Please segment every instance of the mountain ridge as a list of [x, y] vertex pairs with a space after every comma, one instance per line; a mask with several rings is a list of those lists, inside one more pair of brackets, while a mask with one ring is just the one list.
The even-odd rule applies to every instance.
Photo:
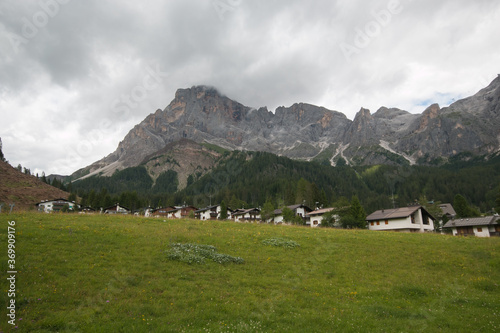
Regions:
[[200, 86], [177, 90], [174, 98], [166, 108], [149, 115], [132, 129], [119, 144], [116, 150], [104, 158], [76, 172], [73, 177], [98, 174], [109, 176], [116, 170], [139, 165], [147, 155], [154, 154], [170, 143], [183, 139], [188, 139], [198, 143], [209, 143], [231, 150], [263, 151], [300, 160], [312, 160], [320, 157], [334, 166], [340, 157], [353, 165], [388, 164], [422, 164], [443, 163], [449, 158], [462, 153], [481, 155], [494, 154], [500, 151], [500, 75], [487, 86], [474, 95], [455, 102], [449, 106], [442, 108], [437, 104], [432, 104], [419, 115], [395, 108], [380, 107], [373, 115], [368, 109], [361, 108], [352, 121], [341, 112], [305, 103], [295, 103], [289, 107], [279, 106], [274, 113], [263, 107], [257, 109], [246, 106], [221, 94], [214, 87]]

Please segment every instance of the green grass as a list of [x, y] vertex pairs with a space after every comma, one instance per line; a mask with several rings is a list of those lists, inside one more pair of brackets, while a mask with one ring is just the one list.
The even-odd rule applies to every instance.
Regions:
[[[17, 318], [18, 332], [480, 332], [494, 332], [500, 330], [500, 239], [461, 238], [429, 234], [407, 234], [251, 224], [205, 221], [149, 219], [127, 216], [77, 215], [25, 213], [0, 216], [1, 272], [7, 272], [7, 220], [16, 220]], [[213, 245], [218, 253], [243, 259], [243, 263], [206, 261], [202, 264], [188, 263], [169, 259], [167, 254], [174, 244]], [[2, 289], [1, 308], [7, 309], [7, 279], [1, 278]], [[0, 331], [16, 331], [7, 324], [6, 310], [1, 310]], [[299, 244], [293, 247], [266, 245], [272, 239], [271, 243]]]

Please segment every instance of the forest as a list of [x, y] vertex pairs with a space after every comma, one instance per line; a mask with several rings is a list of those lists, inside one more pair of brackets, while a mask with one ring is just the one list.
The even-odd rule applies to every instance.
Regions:
[[171, 170], [163, 173], [154, 183], [144, 167], [140, 166], [118, 171], [111, 177], [100, 177], [96, 176], [73, 182], [69, 185], [72, 196], [81, 198], [82, 205], [96, 208], [109, 206], [117, 202], [133, 210], [148, 206], [155, 207], [187, 204], [202, 207], [225, 201], [230, 208], [261, 207], [267, 202], [277, 208], [303, 202], [311, 208], [339, 206], [350, 201], [353, 196], [358, 197], [363, 207], [368, 214], [376, 210], [405, 206], [417, 202], [424, 203], [453, 203], [457, 195], [461, 195], [474, 210], [484, 213], [492, 213], [494, 207], [499, 207], [498, 200], [500, 192], [500, 157], [494, 157], [487, 160], [463, 156], [443, 166], [379, 165], [351, 167], [344, 162], [334, 167], [316, 162], [299, 161], [263, 152], [247, 152], [235, 151], [224, 156], [212, 171], [199, 179], [193, 175], [186, 188], [178, 190], [177, 173]]

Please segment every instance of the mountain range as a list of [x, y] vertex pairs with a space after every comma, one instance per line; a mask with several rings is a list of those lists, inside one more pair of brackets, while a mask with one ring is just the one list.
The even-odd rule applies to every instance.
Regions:
[[[170, 158], [170, 167], [190, 168], [190, 173], [206, 171], [213, 165], [213, 161], [225, 150], [262, 151], [301, 160], [316, 160], [335, 166], [340, 158], [350, 165], [401, 164], [419, 165], [442, 164], [452, 157], [489, 156], [500, 152], [500, 74], [489, 85], [472, 96], [457, 101], [447, 107], [442, 108], [437, 104], [431, 104], [422, 114], [415, 114], [395, 108], [380, 107], [374, 114], [362, 107], [353, 120], [348, 119], [343, 113], [310, 104], [296, 103], [289, 107], [278, 107], [273, 113], [264, 106], [258, 109], [246, 106], [223, 95], [214, 88], [205, 86], [197, 86], [187, 89], [179, 89], [168, 106], [149, 115], [132, 129], [119, 144], [116, 150], [104, 158], [74, 173], [72, 179], [94, 175], [110, 176], [116, 171], [150, 162], [149, 172], [152, 177], [169, 167], [157, 158], [170, 154], [177, 149], [177, 158]], [[219, 153], [205, 147], [219, 147]], [[180, 156], [184, 156], [185, 163], [181, 164], [178, 160]], [[188, 179], [179, 179], [184, 184]]]

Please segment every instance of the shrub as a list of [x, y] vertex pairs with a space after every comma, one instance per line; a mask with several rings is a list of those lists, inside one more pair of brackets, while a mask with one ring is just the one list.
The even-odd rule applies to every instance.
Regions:
[[184, 262], [190, 264], [201, 264], [205, 263], [205, 259], [209, 259], [219, 264], [234, 263], [241, 264], [245, 261], [240, 257], [235, 257], [225, 254], [217, 253], [217, 249], [213, 246], [209, 245], [201, 245], [188, 243], [184, 244], [180, 243], [175, 243], [171, 245], [171, 248], [167, 252], [167, 256], [170, 260], [174, 260]]

